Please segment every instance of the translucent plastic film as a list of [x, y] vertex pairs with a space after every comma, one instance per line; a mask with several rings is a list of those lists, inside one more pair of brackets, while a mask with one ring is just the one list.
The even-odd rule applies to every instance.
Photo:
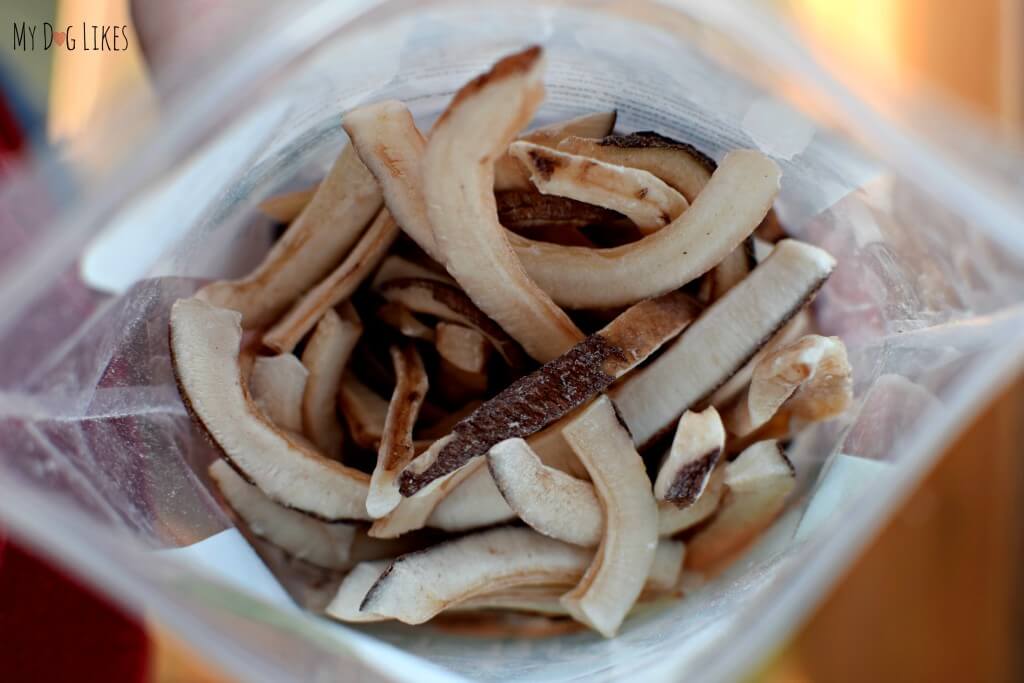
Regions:
[[[91, 237], [69, 267], [41, 274], [46, 286], [0, 328], [5, 361], [0, 368], [0, 518], [134, 608], [150, 608], [237, 672], [256, 678], [338, 676], [360, 659], [368, 674], [412, 681], [451, 672], [482, 680], [602, 680], [645, 672], [675, 680], [723, 671], [712, 665], [754, 632], [758, 611], [778, 601], [796, 615], [825, 584], [807, 580], [811, 558], [824, 547], [855, 549], [870, 526], [865, 520], [889, 506], [935, 450], [934, 439], [965, 419], [996, 387], [996, 371], [1019, 359], [1024, 325], [1024, 260], [1021, 249], [997, 244], [960, 212], [939, 205], [883, 157], [869, 156], [737, 71], [721, 66], [694, 25], [665, 7], [649, 6], [654, 22], [630, 21], [604, 7], [581, 9], [534, 4], [481, 8], [440, 2], [426, 6], [388, 6], [310, 46], [299, 58], [282, 65], [272, 88], [249, 87], [245, 106], [210, 133], [203, 147], [181, 154], [142, 192], [105, 213], [89, 214]], [[253, 265], [271, 242], [273, 226], [254, 209], [267, 195], [315, 182], [343, 143], [339, 114], [358, 104], [388, 98], [403, 99], [426, 129], [457, 87], [500, 56], [531, 42], [547, 50], [546, 99], [538, 123], [597, 110], [616, 109], [619, 131], [651, 130], [692, 143], [718, 160], [734, 147], [758, 148], [778, 161], [785, 176], [777, 207], [786, 230], [835, 254], [840, 265], [814, 305], [823, 333], [844, 338], [855, 373], [855, 407], [842, 418], [804, 433], [791, 447], [801, 483], [791, 508], [758, 545], [725, 574], [680, 600], [648, 609], [629, 620], [615, 641], [584, 632], [545, 640], [477, 640], [427, 627], [376, 625], [357, 630], [301, 614], [284, 594], [271, 598], [243, 576], [210, 577], [211, 558], [158, 552], [214, 538], [233, 524], [209, 491], [205, 468], [217, 455], [191, 423], [176, 390], [166, 347], [169, 306], [211, 278], [240, 275]], [[265, 547], [258, 549], [291, 597], [310, 605], [322, 599], [327, 579], [306, 574]], [[63, 249], [58, 233], [30, 234], [13, 222], [2, 230], [49, 251]], [[421, 670], [420, 660], [398, 656], [374, 638], [441, 666]], [[249, 551], [218, 546], [223, 568]], [[3, 303], [19, 295], [4, 289]]]

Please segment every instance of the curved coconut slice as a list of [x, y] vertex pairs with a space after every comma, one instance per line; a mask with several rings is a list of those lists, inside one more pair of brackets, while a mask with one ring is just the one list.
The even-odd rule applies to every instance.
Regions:
[[[399, 212], [400, 222], [407, 233], [417, 241], [421, 247], [437, 261], [444, 262], [444, 257], [432, 236], [433, 232], [428, 216], [422, 188], [422, 174], [415, 170], [415, 155], [420, 154], [419, 165], [422, 165], [423, 139], [411, 116], [407, 112], [403, 115], [387, 116], [386, 121], [390, 140], [385, 146], [371, 143], [381, 135], [371, 126], [382, 126], [382, 120], [373, 116], [364, 117], [351, 129], [357, 140], [365, 137], [359, 146], [373, 169], [378, 169], [378, 178], [389, 200], [389, 206]], [[509, 234], [520, 258], [530, 259], [530, 249], [534, 242], [513, 234]], [[519, 191], [519, 195], [543, 196], [536, 193], [518, 162], [508, 157], [510, 163], [514, 164], [515, 173], [523, 175], [523, 190], [531, 190], [527, 193]], [[397, 150], [396, 157], [402, 160], [398, 172], [390, 172], [391, 157], [384, 153], [390, 148]], [[567, 199], [549, 197], [548, 200], [557, 200], [563, 204], [570, 203], [578, 207], [587, 206]], [[392, 101], [387, 107], [393, 108], [402, 106]], [[425, 277], [417, 273], [410, 273], [407, 277]], [[502, 207], [501, 202], [496, 198], [497, 207], [500, 213]], [[591, 206], [589, 212], [596, 210], [611, 213]], [[509, 194], [503, 191], [498, 197]]]
[[570, 414], [546, 428], [534, 434], [527, 439], [527, 443], [543, 464], [566, 473], [578, 479], [589, 481], [589, 475], [572, 450], [565, 441], [561, 434], [561, 430], [565, 423], [572, 417], [573, 413]]
[[459, 369], [472, 373], [485, 373], [490, 350], [490, 345], [484, 335], [475, 329], [452, 323], [441, 322], [437, 324], [435, 345], [439, 355], [444, 359]]
[[[616, 164], [646, 170], [681, 192], [691, 202], [697, 197], [717, 168], [714, 161], [690, 145], [647, 131], [628, 135], [610, 136], [598, 141], [570, 137], [559, 144], [558, 149]], [[741, 247], [737, 247], [706, 275], [702, 283], [701, 300], [707, 302], [720, 297], [754, 267], [748, 238]], [[774, 216], [774, 211], [769, 209], [767, 216]]]
[[759, 261], [755, 254], [755, 238], [749, 236], [741, 245], [735, 249], [710, 271], [702, 279], [698, 298], [704, 303], [710, 303], [720, 298], [749, 274], [756, 266]]
[[[564, 139], [575, 136], [586, 138], [602, 137], [611, 134], [614, 128], [617, 116], [615, 111], [590, 114], [540, 127], [523, 135], [518, 139], [553, 148]], [[495, 191], [522, 190], [531, 188], [528, 172], [507, 152], [498, 158], [495, 164], [495, 178], [494, 187]]]
[[703, 189], [716, 168], [716, 162], [689, 144], [680, 142], [651, 131], [644, 131], [625, 135], [610, 135], [600, 139], [589, 139], [583, 136], [566, 138], [558, 144], [558, 150], [595, 159], [608, 163], [644, 170], [659, 178], [684, 195], [691, 204]]
[[402, 229], [434, 260], [443, 262], [443, 254], [438, 247], [429, 225], [418, 218], [424, 211], [418, 196], [403, 190], [403, 186], [422, 187], [422, 160], [426, 144], [407, 108], [401, 102], [390, 100], [360, 107], [349, 112], [343, 119], [343, 124], [361, 158], [380, 185], [386, 206]]
[[239, 362], [240, 375], [244, 382], [248, 384], [251, 379], [252, 371], [257, 353], [247, 347], [243, 336], [242, 348], [240, 350], [238, 364]]
[[686, 411], [679, 420], [673, 442], [660, 467], [654, 486], [655, 497], [660, 501], [670, 502], [681, 508], [690, 506], [701, 496], [724, 449], [725, 431], [721, 418], [713, 406], [701, 412]]
[[754, 368], [750, 384], [745, 395], [725, 414], [725, 424], [731, 434], [742, 437], [750, 434], [766, 423], [785, 405], [788, 412], [795, 412], [793, 404], [813, 421], [828, 419], [842, 413], [852, 401], [852, 378], [845, 347], [839, 338], [807, 335], [797, 341], [774, 350], [761, 359]]
[[547, 146], [555, 146], [562, 140], [572, 136], [587, 138], [598, 138], [609, 135], [613, 132], [617, 119], [617, 110], [611, 110], [602, 112], [595, 112], [564, 120], [558, 121], [535, 128], [521, 135], [519, 139]]
[[[825, 348], [823, 356], [815, 365], [815, 369], [812, 375], [802, 383], [784, 404], [782, 410], [798, 423], [807, 423], [827, 420], [839, 416], [848, 409], [852, 402], [852, 369], [849, 363], [845, 346], [838, 337], [828, 337], [833, 343]], [[751, 386], [752, 401], [762, 402], [761, 395], [755, 395], [761, 387]], [[755, 378], [759, 375], [755, 369]]]
[[517, 251], [529, 276], [561, 305], [573, 308], [595, 308], [620, 306], [678, 288], [712, 269], [749, 236], [771, 206], [779, 189], [780, 171], [774, 161], [758, 151], [738, 150], [729, 153], [691, 206], [668, 225], [636, 242], [608, 249], [591, 249], [533, 242], [529, 248]]
[[560, 600], [576, 620], [589, 626], [609, 638], [614, 636], [626, 615], [639, 597], [652, 566], [657, 545], [657, 510], [643, 460], [634, 448], [630, 435], [621, 423], [610, 400], [602, 395], [562, 429], [563, 436], [589, 472], [604, 512], [605, 522], [603, 536], [595, 557], [579, 584]]
[[324, 454], [339, 460], [343, 450], [343, 434], [337, 415], [338, 390], [346, 365], [364, 329], [352, 304], [346, 304], [341, 315], [332, 309], [328, 309], [316, 326], [302, 354], [302, 361], [309, 373], [302, 402], [303, 432]]
[[[703, 200], [701, 212], [695, 214], [692, 208], [656, 234], [626, 245], [609, 249], [574, 247], [530, 240], [511, 233], [504, 233], [527, 273], [558, 304], [575, 308], [608, 307], [623, 305], [679, 287], [709, 270], [724, 258], [748, 236], [771, 205], [778, 188], [778, 169], [770, 159], [752, 151], [739, 151], [727, 156], [712, 192]], [[420, 225], [413, 233], [428, 232], [430, 228], [423, 193], [407, 176], [390, 176], [394, 192], [404, 192], [403, 201], [411, 207], [405, 225], [415, 221]], [[498, 241], [488, 253], [499, 258], [509, 256]], [[420, 134], [411, 126], [403, 135], [415, 137]], [[644, 277], [628, 277], [626, 273], [641, 273]], [[735, 196], [744, 196], [744, 202], [733, 202]], [[681, 158], [685, 156], [674, 150], [671, 155]], [[617, 287], [608, 287], [607, 282], [617, 282]], [[708, 239], [709, 225], [714, 239]], [[520, 282], [517, 270], [513, 282]]]
[[603, 535], [604, 524], [603, 515], [593, 484], [576, 478], [552, 467], [546, 466], [524, 439], [512, 438], [497, 444], [490, 449], [488, 456], [489, 471], [497, 489], [513, 512], [529, 526], [546, 536], [579, 546], [590, 547], [598, 545]]
[[[400, 102], [391, 100], [364, 106], [351, 111], [343, 118], [343, 124], [362, 160], [380, 183], [386, 204], [404, 231], [435, 260], [442, 260], [429, 224], [419, 218], [425, 209], [422, 205], [422, 197], [404, 190], [403, 186], [422, 187], [421, 162], [426, 144], [407, 108]], [[585, 135], [592, 132], [606, 134], [614, 125], [615, 113], [599, 113], [551, 125], [528, 134], [523, 138], [540, 141], [544, 144], [552, 145], [569, 135]], [[531, 186], [519, 164], [505, 154], [499, 158], [495, 167], [495, 184], [526, 189]]]
[[727, 440], [726, 457], [731, 460], [754, 443], [771, 440], [789, 440], [798, 430], [797, 425], [791, 422], [789, 414], [783, 411], [777, 413], [766, 423], [759, 428], [748, 434], [741, 437], [733, 435]]
[[515, 231], [527, 231], [548, 227], [569, 233], [569, 228], [579, 228], [598, 223], [615, 221], [623, 217], [618, 213], [595, 205], [560, 196], [541, 194], [535, 191], [507, 191], [496, 194], [496, 198], [499, 221], [508, 229]]
[[176, 379], [185, 404], [224, 454], [239, 471], [275, 502], [327, 520], [366, 519], [365, 500], [369, 477], [360, 471], [345, 467], [290, 439], [262, 416], [247, 394], [241, 380], [238, 361], [242, 333], [240, 312], [218, 308], [200, 299], [179, 299], [172, 307], [170, 321], [170, 352]]
[[[407, 532], [423, 528], [432, 514], [441, 502], [485, 463], [481, 458], [457, 470], [435, 479], [411, 496], [403, 497], [399, 505], [386, 516], [375, 521], [369, 531], [369, 535], [376, 538], [396, 538]], [[433, 443], [419, 457], [436, 458], [437, 451], [444, 448], [453, 435], [449, 435]]]
[[514, 367], [521, 367], [526, 361], [522, 348], [472, 302], [468, 296], [457, 288], [434, 280], [422, 279], [399, 279], [385, 283], [380, 289], [381, 294], [388, 300], [400, 303], [413, 312], [428, 315], [473, 328], [485, 336], [508, 363]]
[[642, 595], [666, 593], [675, 589], [679, 582], [683, 569], [685, 558], [686, 548], [684, 542], [665, 539], [659, 539], [653, 561], [645, 583]]
[[[529, 447], [523, 448], [519, 440], [512, 439], [492, 447], [488, 460], [494, 481], [516, 515], [535, 530], [551, 538], [587, 547], [595, 546], [601, 541], [604, 525], [603, 512], [592, 484], [572, 476], [543, 463]], [[708, 518], [717, 508], [723, 489], [724, 468], [720, 466], [715, 469], [703, 492], [692, 505], [682, 509], [664, 501], [658, 504], [658, 536], [670, 536], [695, 525]]]
[[614, 380], [631, 370], [686, 327], [698, 309], [692, 299], [678, 291], [635, 304], [602, 329], [534, 372], [521, 378], [482, 405], [453, 428], [453, 438], [438, 448], [433, 447], [415, 459], [403, 473], [400, 482], [402, 494], [408, 497], [438, 477], [456, 470], [475, 458], [486, 454], [492, 446], [509, 438], [526, 438], [563, 417], [609, 386]]
[[375, 519], [385, 516], [402, 501], [396, 485], [397, 474], [414, 456], [412, 432], [428, 388], [428, 378], [418, 351], [410, 342], [400, 347], [391, 347], [390, 352], [396, 378], [396, 382], [389, 406], [376, 464], [372, 476], [366, 503], [368, 513]]
[[529, 529], [501, 528], [465, 536], [421, 551], [396, 558], [369, 590], [360, 607], [361, 611], [395, 619], [410, 624], [423, 623], [448, 608], [483, 593], [492, 592], [515, 586], [540, 585], [570, 581], [580, 576], [591, 558], [588, 551], [544, 537]]
[[207, 470], [225, 500], [255, 535], [279, 547], [294, 557], [318, 566], [330, 569], [343, 569], [350, 565], [350, 551], [358, 529], [356, 525], [344, 523], [326, 523], [299, 512], [278, 505], [252, 485], [247, 482], [224, 460], [217, 460]]
[[657, 177], [643, 170], [616, 165], [548, 148], [520, 140], [511, 144], [508, 152], [521, 162], [529, 172], [532, 184], [543, 194], [561, 196], [599, 206], [621, 213], [630, 219], [646, 234], [659, 230], [680, 215], [689, 206], [685, 197]]
[[361, 447], [376, 450], [379, 446], [383, 433], [389, 402], [361, 383], [351, 373], [345, 373], [338, 390], [338, 406], [345, 420], [353, 441]]
[[515, 519], [516, 515], [499, 492], [487, 468], [479, 467], [437, 505], [427, 520], [426, 526], [450, 532], [461, 532], [476, 528], [490, 526]]
[[277, 222], [287, 224], [292, 222], [307, 206], [319, 187], [319, 182], [317, 185], [272, 196], [262, 201], [257, 207], [260, 211]]
[[391, 564], [391, 560], [359, 562], [345, 577], [342, 581], [335, 596], [325, 609], [325, 615], [343, 622], [354, 623], [366, 623], [384, 621], [389, 619], [366, 611], [361, 611], [360, 606], [365, 598], [367, 593]]
[[[423, 199], [421, 166], [425, 142], [410, 114], [400, 102], [390, 101], [373, 105], [351, 112], [346, 118], [346, 126], [360, 154], [382, 187], [387, 205], [403, 228], [425, 252], [438, 261], [444, 260], [434, 239]], [[513, 211], [507, 216], [512, 220], [538, 220], [543, 212], [554, 218], [571, 212], [577, 221], [580, 216], [589, 215], [592, 222], [608, 216], [611, 212], [567, 199], [552, 197], [544, 205], [517, 203], [510, 208], [507, 195], [543, 197], [535, 192], [520, 164], [505, 154], [495, 166], [497, 173], [505, 166], [506, 172], [522, 178], [521, 191], [503, 192], [498, 195], [498, 211], [501, 218], [509, 208]], [[414, 273], [405, 277], [421, 277]]]
[[712, 516], [717, 510], [724, 492], [724, 481], [725, 467], [720, 464], [713, 471], [707, 485], [697, 499], [689, 505], [681, 508], [672, 503], [663, 501], [658, 503], [659, 519], [659, 536], [665, 537], [670, 536], [693, 527]]
[[263, 335], [263, 344], [280, 352], [291, 351], [324, 314], [327, 310], [348, 299], [363, 281], [377, 266], [398, 235], [399, 229], [386, 210], [380, 212], [346, 258], [327, 277], [308, 292], [279, 320]]
[[381, 193], [376, 181], [359, 159], [354, 149], [347, 144], [309, 203], [254, 271], [242, 279], [214, 282], [204, 287], [197, 293], [197, 297], [217, 306], [242, 312], [245, 329], [262, 327], [274, 321], [292, 302], [326, 275], [358, 239], [364, 228], [381, 206]]
[[727, 294], [712, 305], [657, 359], [612, 389], [611, 394], [637, 444], [647, 444], [658, 436], [684, 412], [709, 396], [752, 357], [778, 330], [809, 302], [831, 274], [836, 262], [828, 253], [816, 247], [793, 240], [784, 240], [778, 244], [769, 258]]
[[[569, 611], [560, 603], [560, 597], [569, 586], [557, 585], [530, 585], [515, 587], [474, 597], [459, 604], [457, 610], [487, 609], [492, 610], [520, 611], [552, 615], [569, 616]], [[685, 547], [682, 542], [668, 541], [661, 541], [658, 545], [651, 571], [637, 604], [663, 596], [674, 591], [680, 579], [685, 556]]]
[[753, 373], [753, 369], [767, 354], [783, 345], [793, 342], [810, 331], [813, 327], [813, 317], [809, 307], [804, 307], [769, 340], [740, 370], [735, 373], [720, 387], [711, 395], [707, 402], [720, 410], [739, 396], [749, 384]]
[[[558, 304], [575, 308], [608, 307], [623, 305], [679, 287], [709, 270], [724, 258], [748, 236], [769, 207], [778, 189], [778, 169], [770, 159], [751, 151], [741, 151], [727, 157], [727, 167], [714, 184], [717, 189], [704, 200], [702, 212], [687, 222], [680, 223], [692, 209], [654, 236], [615, 248], [597, 250], [586, 247], [572, 247], [526, 239], [512, 233], [504, 233], [527, 273]], [[403, 194], [402, 202], [410, 208], [403, 225], [417, 224], [411, 235], [431, 231], [422, 189], [406, 174], [381, 179], [391, 185], [391, 191]], [[409, 138], [418, 138], [419, 133], [410, 122], [402, 134]], [[715, 239], [709, 241], [705, 221], [713, 221]], [[494, 256], [509, 256], [498, 244], [492, 251]], [[669, 236], [652, 242], [648, 240], [670, 229]], [[673, 150], [672, 155], [694, 162], [689, 156]], [[626, 272], [642, 273], [645, 277], [623, 277]], [[744, 196], [744, 202], [733, 203], [734, 196]], [[617, 282], [617, 287], [607, 287], [609, 281]]]
[[378, 290], [385, 284], [393, 280], [408, 279], [424, 279], [433, 280], [455, 286], [454, 281], [445, 273], [420, 264], [395, 254], [390, 254], [383, 260], [373, 278], [371, 286], [374, 290]]
[[301, 361], [292, 354], [282, 354], [274, 356], [255, 356], [249, 376], [249, 391], [254, 403], [275, 425], [290, 432], [302, 433], [302, 400], [308, 377], [308, 371]]
[[487, 594], [465, 600], [451, 611], [456, 612], [485, 610], [489, 611], [494, 610], [505, 612], [518, 612], [551, 616], [569, 616], [568, 611], [561, 605], [559, 598], [566, 588], [561, 586], [526, 586], [508, 589], [500, 592]]
[[430, 342], [435, 342], [435, 331], [417, 318], [404, 306], [397, 302], [386, 302], [376, 309], [376, 317], [405, 336]]
[[717, 566], [743, 548], [774, 521], [783, 508], [786, 499], [795, 486], [795, 470], [775, 440], [757, 442], [750, 446], [725, 467], [724, 483], [728, 491], [717, 514], [689, 541], [686, 562], [688, 568], [704, 571]]
[[430, 224], [448, 270], [475, 304], [521, 344], [529, 355], [542, 362], [555, 358], [584, 337], [567, 315], [526, 275], [497, 219], [494, 191], [494, 163], [513, 139], [515, 132], [531, 117], [543, 97], [541, 48], [533, 47], [499, 61], [489, 72], [471, 81], [457, 93], [432, 130], [423, 161], [423, 193]]
[[[499, 483], [498, 488], [517, 516], [540, 533], [565, 542], [589, 547], [599, 544], [603, 531], [603, 513], [592, 484], [568, 475], [542, 463], [530, 447], [523, 447], [521, 440], [509, 440], [493, 448], [488, 458], [493, 479]], [[658, 503], [658, 536], [670, 536], [699, 524], [716, 511], [723, 492], [724, 467], [717, 467], [704, 490], [693, 504], [682, 509], [671, 503]], [[656, 558], [655, 569], [662, 566], [661, 559]], [[659, 558], [665, 542], [659, 543]], [[653, 569], [649, 584], [658, 572]]]

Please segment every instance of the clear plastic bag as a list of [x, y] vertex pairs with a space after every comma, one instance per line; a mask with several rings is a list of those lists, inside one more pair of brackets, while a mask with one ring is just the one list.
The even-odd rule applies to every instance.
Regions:
[[[227, 669], [249, 680], [347, 679], [445, 680], [456, 674], [480, 680], [728, 679], [737, 676], [799, 619], [938, 453], [945, 441], [990, 398], [1024, 356], [1024, 231], [1011, 231], [1015, 209], [954, 165], [878, 118], [865, 118], [768, 24], [720, 5], [667, 6], [643, 3], [354, 3], [343, 12], [324, 3], [293, 11], [274, 50], [257, 47], [239, 55], [228, 87], [182, 108], [182, 118], [92, 191], [74, 192], [59, 212], [41, 191], [47, 168], [13, 179], [3, 190], [0, 302], [0, 519], [22, 538], [102, 587], [114, 600], [157, 617]], [[545, 44], [549, 63], [541, 121], [615, 107], [621, 130], [652, 129], [693, 143], [717, 158], [733, 147], [758, 147], [778, 160], [785, 174], [778, 210], [788, 230], [835, 253], [841, 264], [816, 303], [822, 328], [846, 340], [855, 371], [856, 407], [841, 419], [804, 433], [792, 446], [801, 484], [788, 512], [756, 546], [724, 574], [679, 602], [631, 617], [614, 641], [583, 633], [542, 640], [471, 640], [432, 628], [384, 625], [352, 629], [300, 612], [269, 576], [232, 575], [232, 563], [248, 551], [223, 533], [232, 524], [207, 489], [205, 467], [215, 455], [193, 427], [177, 395], [167, 355], [167, 315], [171, 302], [194, 291], [201, 279], [237, 275], [252, 265], [269, 243], [271, 226], [254, 211], [259, 199], [317, 177], [344, 142], [338, 114], [360, 103], [387, 98], [406, 100], [422, 127], [429, 124], [459, 85], [500, 56], [533, 41]], [[840, 108], [840, 132], [798, 111], [777, 96], [782, 83], [805, 103], [827, 99]], [[899, 143], [857, 149], [852, 140]], [[291, 34], [315, 25], [305, 42]]]

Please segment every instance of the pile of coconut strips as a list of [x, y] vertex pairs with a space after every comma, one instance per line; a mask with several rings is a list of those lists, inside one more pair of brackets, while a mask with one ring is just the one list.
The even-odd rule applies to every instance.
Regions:
[[835, 267], [834, 258], [815, 246], [786, 238], [771, 209], [781, 183], [778, 165], [757, 150], [732, 150], [718, 164], [691, 146], [651, 132], [614, 134], [615, 113], [596, 113], [522, 133], [543, 100], [543, 50], [534, 46], [504, 59], [460, 89], [426, 136], [397, 100], [366, 105], [343, 116], [350, 142], [317, 188], [270, 199], [263, 209], [290, 225], [256, 269], [243, 279], [214, 282], [172, 306], [170, 344], [182, 398], [224, 456], [209, 471], [223, 498], [250, 531], [300, 561], [346, 574], [325, 613], [346, 623], [392, 620], [419, 625], [446, 611], [500, 618], [522, 613], [583, 624], [610, 638], [638, 605], [682, 593], [685, 576], [719, 570], [776, 518], [794, 487], [795, 472], [782, 447], [802, 427], [843, 413], [851, 399], [851, 371], [842, 341], [815, 334], [809, 304]]

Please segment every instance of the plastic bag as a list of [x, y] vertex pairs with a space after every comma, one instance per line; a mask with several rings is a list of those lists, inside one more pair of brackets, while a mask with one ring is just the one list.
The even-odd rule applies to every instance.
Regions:
[[[129, 196], [111, 189], [84, 195], [46, 231], [24, 229], [46, 212], [15, 183], [5, 188], [4, 274], [0, 279], [0, 343], [6, 363], [0, 366], [0, 516], [19, 534], [133, 609], [149, 611], [215, 660], [246, 679], [390, 677], [406, 680], [448, 679], [452, 672], [480, 680], [599, 680], [642, 676], [644, 680], [734, 677], [799, 618], [928, 464], [951, 432], [979, 408], [1022, 357], [1024, 249], [971, 222], [971, 206], [942, 206], [894, 168], [904, 167], [898, 154], [869, 156], [732, 70], [739, 63], [760, 76], [797, 78], [788, 64], [760, 64], [727, 34], [712, 33], [673, 10], [643, 3], [630, 6], [647, 24], [617, 16], [615, 6], [391, 4], [350, 23], [340, 14], [263, 82], [236, 84], [244, 106], [224, 104], [217, 117], [193, 122], [204, 144], [140, 160], [146, 170]], [[237, 275], [249, 269], [270, 242], [271, 226], [253, 210], [260, 198], [317, 177], [343, 144], [338, 114], [363, 102], [395, 97], [408, 103], [421, 126], [427, 126], [457, 87], [504, 54], [534, 41], [546, 45], [548, 65], [542, 121], [615, 107], [622, 131], [651, 129], [692, 143], [718, 158], [731, 147], [758, 147], [778, 160], [785, 174], [778, 210], [786, 229], [835, 253], [841, 264], [815, 304], [825, 333], [844, 337], [855, 369], [856, 407], [841, 419], [812, 429], [792, 445], [801, 484], [788, 512], [756, 546], [724, 574], [682, 600], [632, 617], [613, 641], [585, 632], [544, 640], [477, 640], [425, 626], [377, 625], [355, 630], [302, 613], [251, 555], [208, 490], [204, 468], [216, 455], [195, 431], [177, 395], [167, 355], [167, 314], [174, 299], [191, 294], [202, 279]], [[266, 548], [260, 550], [293, 596], [313, 601], [316, 585]], [[26, 280], [22, 262], [45, 267]], [[312, 12], [293, 18], [308, 27]]]

